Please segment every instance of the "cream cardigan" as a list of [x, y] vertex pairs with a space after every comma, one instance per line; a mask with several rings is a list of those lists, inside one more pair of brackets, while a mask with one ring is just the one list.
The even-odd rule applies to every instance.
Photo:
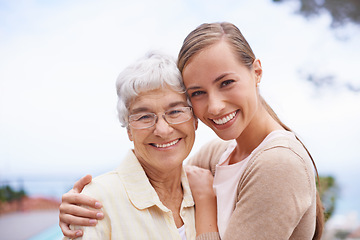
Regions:
[[[234, 211], [230, 219], [229, 224], [225, 233], [224, 240], [243, 239], [243, 240], [254, 239], [258, 240], [263, 239], [274, 239], [278, 240], [285, 239], [290, 239], [303, 240], [312, 239], [315, 230], [316, 210], [316, 191], [315, 178], [312, 163], [309, 156], [304, 148], [299, 141], [285, 136], [276, 138], [270, 141], [261, 148], [255, 150], [239, 182], [237, 192], [237, 198], [233, 207]], [[215, 166], [219, 160], [222, 154], [228, 146], [229, 142], [218, 140], [214, 140], [205, 146], [189, 160], [188, 164], [194, 165], [211, 170], [215, 175]], [[212, 233], [198, 236], [197, 240], [204, 239], [220, 239]]]

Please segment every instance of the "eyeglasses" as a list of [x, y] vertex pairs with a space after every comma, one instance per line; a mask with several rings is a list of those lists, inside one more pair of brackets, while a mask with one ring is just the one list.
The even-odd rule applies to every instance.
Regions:
[[[167, 123], [170, 124], [178, 124], [183, 123], [191, 119], [192, 115], [193, 117], [192, 111], [192, 107], [179, 107], [177, 108], [173, 108], [163, 113], [162, 116]], [[135, 114], [129, 116], [129, 125], [134, 128], [137, 129], [142, 129], [149, 128], [153, 126], [157, 123], [158, 119], [158, 115], [154, 113], [146, 112], [145, 113], [141, 113]]]

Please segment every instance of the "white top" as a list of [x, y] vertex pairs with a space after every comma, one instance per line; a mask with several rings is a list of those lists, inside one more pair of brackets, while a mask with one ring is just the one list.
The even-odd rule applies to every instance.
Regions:
[[237, 144], [235, 140], [231, 142], [226, 150], [222, 155], [216, 167], [213, 186], [215, 193], [217, 197], [217, 217], [219, 233], [221, 238], [223, 237], [227, 226], [235, 206], [236, 201], [238, 184], [243, 173], [246, 167], [248, 162], [252, 158], [253, 153], [256, 149], [260, 148], [269, 141], [275, 138], [282, 136], [295, 136], [291, 132], [284, 130], [277, 130], [270, 133], [248, 157], [241, 161], [237, 163], [229, 165], [229, 157], [235, 148]]
[[185, 225], [183, 225], [179, 228], [178, 229], [178, 230], [182, 240], [188, 240], [186, 238], [185, 229]]

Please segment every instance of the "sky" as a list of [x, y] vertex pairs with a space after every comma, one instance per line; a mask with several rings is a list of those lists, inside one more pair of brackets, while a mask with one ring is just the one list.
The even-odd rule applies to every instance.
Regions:
[[[331, 18], [327, 14], [308, 20], [295, 13], [297, 5], [295, 1], [277, 5], [268, 0], [220, 1], [140, 0], [129, 1], [69, 0], [58, 1], [30, 0], [0, 0], [0, 181], [19, 178], [56, 179], [68, 179], [74, 181], [88, 172], [95, 176], [115, 168], [132, 145], [128, 139], [125, 129], [121, 128], [116, 115], [116, 102], [115, 79], [122, 69], [152, 49], [164, 51], [176, 57], [183, 40], [189, 32], [202, 23], [225, 21], [231, 22], [238, 26], [249, 42], [257, 57], [261, 60], [264, 72], [260, 87], [261, 94], [274, 109], [282, 120], [298, 134], [312, 154], [317, 165], [320, 175], [333, 175], [341, 188], [338, 213], [347, 213], [355, 209], [360, 213], [360, 206], [355, 202], [350, 203], [347, 199], [360, 199], [360, 193], [357, 185], [360, 181], [360, 153], [358, 149], [360, 145], [360, 92], [349, 90], [349, 85], [356, 89], [360, 88], [359, 58], [360, 54], [360, 27], [348, 25], [340, 29], [330, 29]], [[198, 130], [193, 153], [216, 135], [201, 124]], [[321, 77], [333, 76], [332, 81], [317, 86], [305, 79], [308, 72]]]

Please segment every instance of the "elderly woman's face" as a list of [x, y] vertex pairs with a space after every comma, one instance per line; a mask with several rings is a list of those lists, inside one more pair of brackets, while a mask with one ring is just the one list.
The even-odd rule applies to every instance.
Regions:
[[182, 162], [189, 154], [193, 145], [195, 138], [195, 131], [197, 127], [197, 122], [192, 115], [189, 120], [179, 124], [168, 124], [163, 117], [164, 112], [178, 108], [188, 106], [185, 94], [180, 94], [168, 88], [164, 88], [140, 93], [130, 104], [129, 111], [130, 115], [141, 113], [153, 113], [157, 115], [158, 121], [152, 126], [147, 128], [139, 129], [129, 126], [128, 131], [129, 139], [134, 142], [134, 152], [143, 167], [162, 172], [168, 172], [181, 166]]

